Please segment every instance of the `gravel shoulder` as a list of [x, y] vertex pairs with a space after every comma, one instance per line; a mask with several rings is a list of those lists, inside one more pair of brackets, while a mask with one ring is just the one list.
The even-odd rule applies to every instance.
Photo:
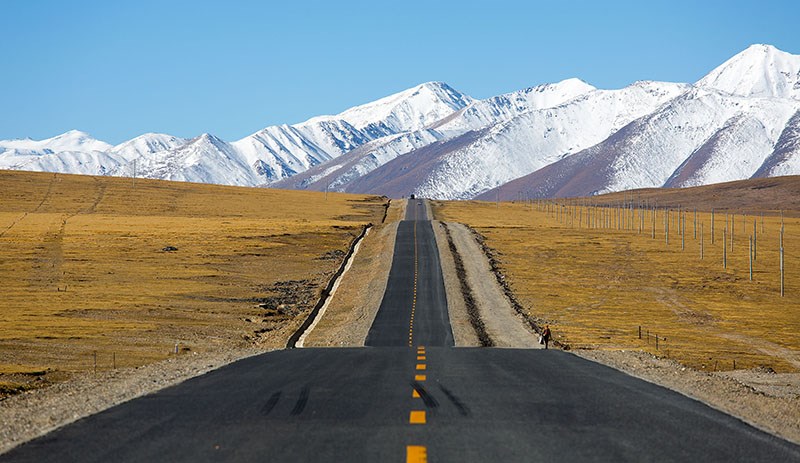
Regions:
[[470, 229], [460, 223], [447, 223], [455, 246], [462, 259], [466, 274], [467, 283], [473, 294], [478, 309], [479, 315], [484, 324], [485, 328], [495, 347], [518, 348], [540, 348], [538, 341], [538, 336], [514, 309], [499, 284], [480, 246]]
[[358, 251], [353, 257], [353, 264], [349, 270], [343, 274], [338, 288], [332, 297], [326, 311], [313, 330], [305, 338], [304, 347], [362, 347], [380, 306], [386, 287], [392, 263], [396, 236], [399, 222], [405, 213], [406, 201], [393, 201], [388, 212], [386, 223], [376, 226], [364, 239]]
[[440, 257], [448, 307], [450, 321], [456, 347], [479, 347], [481, 344], [474, 328], [472, 327], [464, 298], [462, 294], [461, 285], [457, 273], [453, 256], [450, 250], [443, 223], [438, 221], [433, 221], [432, 224]]

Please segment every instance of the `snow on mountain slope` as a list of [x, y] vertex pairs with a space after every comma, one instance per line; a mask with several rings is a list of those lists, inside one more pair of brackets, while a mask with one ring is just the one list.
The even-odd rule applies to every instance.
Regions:
[[598, 143], [629, 122], [650, 112], [687, 89], [683, 84], [639, 82], [620, 90], [595, 90], [554, 108], [531, 111], [492, 127], [469, 145], [460, 149], [441, 159], [415, 191], [418, 195], [446, 199], [459, 199], [470, 198], [513, 179], [530, 173], [570, 154]]
[[553, 84], [546, 84], [528, 88], [523, 90], [481, 100], [475, 101], [461, 110], [433, 124], [431, 128], [443, 133], [454, 133], [458, 135], [471, 130], [475, 130], [508, 120], [516, 116], [532, 110], [555, 107], [581, 95], [597, 89], [579, 79], [572, 78]]
[[257, 185], [260, 179], [241, 154], [229, 144], [212, 135], [204, 134], [189, 141], [184, 145], [174, 149], [149, 154], [137, 159], [137, 171], [140, 176], [148, 178], [205, 183], [212, 183], [234, 185]]
[[[504, 122], [520, 114], [537, 109], [556, 106], [568, 100], [594, 90], [593, 87], [577, 79], [569, 79], [558, 83], [543, 85], [485, 100], [474, 101], [468, 106], [459, 111], [454, 112], [424, 129], [381, 138], [349, 153], [346, 159], [329, 162], [298, 177], [271, 186], [322, 190], [331, 188], [341, 191], [356, 191], [349, 183], [400, 156], [433, 143], [449, 139], [454, 139], [467, 132]], [[365, 182], [358, 185], [366, 185], [371, 183]]]
[[[283, 179], [335, 158], [373, 140], [420, 129], [470, 104], [473, 100], [440, 82], [425, 83], [374, 102], [352, 108], [337, 116], [320, 116], [299, 124], [268, 127], [231, 144], [207, 134], [191, 141], [160, 134], [146, 134], [114, 147], [96, 140], [81, 132], [73, 131], [44, 141], [16, 140], [0, 142], [0, 168], [69, 171], [87, 174], [133, 175], [133, 160], [137, 163], [137, 175], [156, 178], [254, 186]], [[52, 155], [60, 159], [41, 158], [41, 155]], [[242, 172], [234, 173], [231, 169], [241, 168]], [[200, 159], [201, 154], [207, 155], [208, 159]], [[233, 161], [231, 166], [221, 165]]]
[[332, 156], [305, 137], [295, 127], [285, 125], [281, 126], [271, 126], [257, 133], [233, 143], [232, 147], [239, 152], [254, 172], [260, 176], [260, 183], [266, 183], [292, 176], [322, 162], [332, 159]]
[[0, 141], [0, 153], [3, 150], [16, 150], [20, 152], [24, 152], [44, 154], [63, 152], [88, 152], [97, 151], [102, 152], [107, 151], [113, 147], [104, 142], [98, 140], [92, 137], [87, 133], [75, 130], [71, 130], [63, 134], [47, 139], [39, 141], [28, 139], [23, 139]]
[[346, 155], [280, 182], [268, 185], [277, 188], [292, 188], [322, 191], [328, 189], [339, 191], [350, 191], [349, 183], [369, 173], [401, 155], [426, 146], [444, 138], [434, 130], [420, 130], [385, 137], [366, 144], [350, 152]]
[[800, 100], [800, 56], [784, 52], [770, 45], [757, 44], [750, 47], [728, 60], [696, 83], [698, 87], [713, 89], [739, 96], [765, 98], [788, 98]]
[[392, 197], [407, 196], [418, 191], [418, 187], [445, 157], [451, 153], [469, 145], [482, 136], [488, 128], [481, 131], [471, 131], [454, 138], [433, 142], [411, 152], [398, 156], [366, 174], [352, 180], [345, 186], [344, 191], [352, 192], [367, 191]]
[[677, 182], [684, 181], [688, 184], [706, 184], [718, 179], [749, 178], [758, 167], [760, 160], [766, 158], [787, 122], [798, 108], [798, 103], [792, 100], [745, 98], [702, 88], [694, 88], [653, 113], [636, 120], [601, 143], [545, 167], [504, 187], [507, 195], [509, 190], [526, 191], [537, 197], [560, 196], [580, 196], [638, 188], [661, 187], [671, 179]]
[[66, 173], [88, 175], [108, 175], [125, 164], [125, 159], [110, 153], [98, 151], [87, 152], [69, 151], [54, 153], [38, 153], [27, 150], [11, 149], [0, 153], [0, 170], [17, 170]]
[[187, 143], [188, 140], [166, 134], [151, 133], [147, 133], [127, 141], [115, 146], [108, 151], [111, 153], [116, 154], [129, 161], [142, 156], [177, 148]]
[[103, 175], [116, 168], [126, 160], [115, 153], [107, 153], [113, 146], [98, 140], [83, 132], [73, 130], [45, 140], [18, 139], [14, 140], [0, 141], [0, 169], [57, 172], [84, 174], [98, 174]]
[[750, 177], [763, 162], [768, 152], [764, 149], [773, 143], [763, 123], [754, 117], [740, 113], [726, 122], [723, 127], [714, 134], [690, 155], [662, 186], [670, 188], [679, 188], [744, 179]]
[[447, 84], [440, 82], [429, 82], [367, 104], [351, 108], [336, 116], [323, 116], [311, 119], [302, 125], [328, 120], [332, 118], [344, 120], [357, 129], [362, 131], [372, 139], [397, 133], [418, 130], [439, 120], [465, 107], [475, 100], [453, 89]]
[[473, 100], [441, 82], [429, 82], [367, 104], [351, 108], [336, 116], [319, 116], [291, 126], [272, 126], [233, 143], [234, 147], [241, 152], [262, 176], [262, 183], [270, 183], [293, 176], [317, 165], [336, 158], [374, 140], [420, 129], [470, 104]]
[[773, 151], [767, 158], [764, 163], [752, 177], [767, 177], [789, 175], [796, 175], [800, 174], [800, 110], [797, 111], [789, 121], [780, 136]]
[[[696, 184], [706, 184], [720, 178], [728, 180], [749, 178], [771, 151], [781, 132], [792, 115], [798, 108], [798, 103], [788, 100], [742, 98], [699, 89], [689, 93], [649, 120], [646, 128], [630, 140], [630, 148], [618, 151], [611, 166], [611, 179], [603, 191], [611, 191], [664, 185], [685, 160], [716, 133], [725, 127], [727, 121], [735, 117], [751, 118], [750, 124], [740, 125], [738, 138], [744, 143], [740, 146], [734, 146], [736, 142], [719, 145], [718, 149], [708, 155], [714, 159], [694, 175]], [[733, 162], [739, 167], [731, 168]]]

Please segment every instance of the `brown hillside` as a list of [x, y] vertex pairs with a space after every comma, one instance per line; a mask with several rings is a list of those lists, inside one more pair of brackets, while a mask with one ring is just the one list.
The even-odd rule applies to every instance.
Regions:
[[586, 200], [598, 204], [613, 204], [626, 201], [643, 202], [661, 207], [677, 208], [681, 206], [685, 208], [695, 208], [706, 211], [713, 209], [727, 211], [751, 213], [762, 212], [769, 214], [778, 214], [783, 211], [790, 216], [800, 216], [800, 176], [786, 176], [738, 181], [688, 188], [657, 188], [633, 190], [596, 196]]
[[282, 346], [312, 308], [352, 242], [367, 222], [380, 223], [386, 205], [382, 197], [233, 187], [148, 180], [0, 171], [0, 335], [0, 395], [76, 371], [93, 370], [96, 351], [98, 369], [139, 365], [165, 358], [173, 352], [197, 352], [247, 345]]

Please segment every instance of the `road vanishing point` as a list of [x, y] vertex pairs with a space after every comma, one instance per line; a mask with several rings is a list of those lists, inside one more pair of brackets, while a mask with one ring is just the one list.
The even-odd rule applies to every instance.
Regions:
[[800, 448], [685, 396], [562, 351], [533, 349], [454, 348], [439, 257], [425, 202], [412, 200], [398, 229], [393, 262], [384, 298], [363, 348], [313, 348], [276, 351], [249, 358], [78, 421], [0, 455], [0, 462], [453, 462], [621, 461], [782, 462], [800, 461]]

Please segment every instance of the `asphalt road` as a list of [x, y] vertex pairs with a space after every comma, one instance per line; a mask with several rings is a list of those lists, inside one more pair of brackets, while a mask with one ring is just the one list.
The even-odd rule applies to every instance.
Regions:
[[411, 200], [407, 207], [405, 220], [401, 221], [398, 227], [394, 252], [394, 258], [390, 272], [386, 291], [376, 318], [368, 334], [365, 345], [375, 347], [394, 347], [420, 345], [431, 346], [454, 346], [454, 341], [450, 325], [443, 279], [438, 251], [430, 220], [427, 216], [427, 209], [422, 201]]
[[[441, 307], [422, 308], [444, 301], [433, 296], [441, 276], [438, 271], [423, 271], [423, 246], [436, 247], [424, 233], [425, 221], [417, 224], [417, 265], [398, 263], [370, 339], [373, 346], [385, 343], [396, 346], [343, 349], [299, 349], [278, 351], [246, 359], [181, 384], [113, 408], [63, 428], [0, 456], [0, 462], [89, 462], [320, 461], [373, 462], [446, 461], [607, 461], [800, 462], [800, 448], [679, 394], [560, 351], [472, 348], [453, 348], [449, 326], [436, 322]], [[407, 295], [412, 278], [397, 275], [417, 271], [418, 298], [411, 347], [407, 347], [411, 308]], [[422, 280], [429, 280], [431, 298], [422, 295]], [[408, 255], [408, 243], [396, 247], [396, 251]], [[420, 344], [425, 340], [440, 342], [442, 346]], [[435, 321], [422, 327], [428, 317]], [[413, 233], [413, 226], [401, 234]]]

